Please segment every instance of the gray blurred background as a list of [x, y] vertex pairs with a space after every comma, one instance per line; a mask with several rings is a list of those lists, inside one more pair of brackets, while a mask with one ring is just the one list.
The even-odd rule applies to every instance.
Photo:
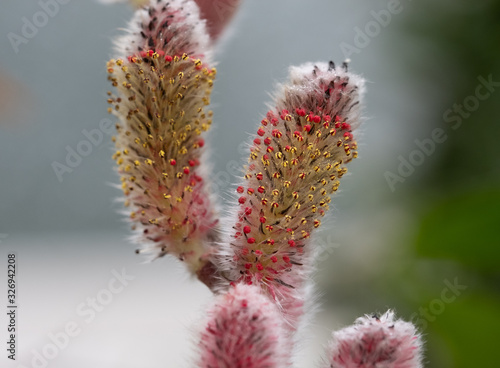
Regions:
[[[322, 307], [304, 336], [297, 367], [315, 367], [332, 330], [344, 326], [365, 313], [395, 308], [402, 318], [415, 321], [427, 337], [426, 367], [498, 367], [500, 360], [493, 353], [498, 329], [500, 221], [498, 122], [499, 91], [494, 83], [481, 89], [483, 98], [476, 97], [481, 78], [499, 82], [500, 11], [498, 1], [423, 1], [247, 0], [243, 4], [217, 54], [218, 71], [212, 99], [215, 123], [210, 135], [216, 191], [225, 205], [235, 177], [228, 165], [234, 160], [242, 163], [248, 155], [243, 145], [255, 131], [277, 82], [285, 80], [288, 66], [306, 62], [351, 59], [350, 69], [368, 79], [363, 113], [367, 120], [358, 135], [359, 157], [349, 166], [350, 175], [343, 179], [327, 224], [316, 238], [323, 250], [317, 278]], [[42, 9], [38, 2], [4, 0], [0, 5], [0, 269], [3, 281], [8, 252], [17, 252], [19, 265], [19, 362], [26, 367], [37, 367], [35, 358], [71, 320], [80, 326], [82, 331], [45, 361], [48, 367], [190, 367], [199, 319], [211, 295], [170, 258], [144, 265], [127, 239], [129, 231], [114, 200], [122, 193], [111, 185], [119, 182], [111, 157], [112, 145], [108, 133], [68, 172], [57, 175], [53, 165], [66, 165], [68, 151], [82, 147], [86, 131], [97, 130], [102, 119], [114, 119], [107, 114], [106, 92], [109, 88], [105, 64], [112, 55], [112, 39], [131, 17], [132, 10], [125, 5], [104, 6], [93, 1], [69, 1], [48, 17], [35, 19]], [[78, 307], [100, 293], [123, 267], [134, 279], [87, 323]], [[443, 301], [442, 294], [454, 280], [463, 287], [452, 302]], [[24, 20], [43, 23], [28, 37], [22, 36]], [[429, 144], [436, 129], [441, 129], [447, 137]], [[18, 367], [1, 354], [1, 366]], [[0, 329], [7, 323], [4, 313], [0, 314]], [[402, 162], [416, 162], [404, 170]]]

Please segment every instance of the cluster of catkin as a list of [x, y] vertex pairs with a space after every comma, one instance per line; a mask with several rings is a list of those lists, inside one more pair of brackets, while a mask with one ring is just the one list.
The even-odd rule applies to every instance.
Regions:
[[[352, 133], [360, 122], [360, 100], [363, 89], [363, 79], [348, 72], [347, 64], [310, 63], [290, 69], [289, 80], [280, 86], [275, 95], [273, 106], [262, 119], [250, 144], [248, 161], [244, 167], [244, 175], [238, 186], [231, 215], [220, 220], [216, 203], [220, 201], [210, 194], [210, 171], [206, 169], [205, 134], [212, 125], [212, 112], [207, 110], [216, 73], [212, 59], [217, 19], [209, 19], [210, 29], [196, 2], [191, 0], [153, 0], [137, 10], [128, 28], [128, 34], [117, 39], [116, 57], [107, 63], [108, 78], [116, 92], [109, 92], [109, 110], [118, 117], [114, 157], [120, 174], [125, 204], [137, 241], [142, 247], [137, 251], [159, 257], [169, 254], [184, 262], [189, 269], [217, 295], [207, 315], [206, 327], [200, 335], [198, 368], [266, 368], [291, 367], [298, 326], [309, 308], [311, 274], [315, 253], [313, 236], [328, 211], [332, 193], [336, 192], [351, 160], [357, 157], [357, 144]], [[412, 368], [421, 367], [420, 338], [412, 324], [395, 319], [391, 311], [381, 316], [360, 317], [354, 325], [334, 333], [324, 358], [323, 367], [346, 367]]]

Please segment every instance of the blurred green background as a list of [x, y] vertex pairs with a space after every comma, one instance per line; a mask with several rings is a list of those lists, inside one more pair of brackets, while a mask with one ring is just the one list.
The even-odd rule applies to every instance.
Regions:
[[[367, 119], [358, 137], [360, 157], [352, 165], [335, 199], [329, 222], [316, 239], [322, 250], [317, 280], [323, 306], [311, 326], [300, 362], [302, 367], [313, 367], [332, 331], [350, 323], [360, 315], [394, 308], [399, 316], [417, 323], [425, 338], [425, 367], [434, 368], [500, 367], [500, 356], [495, 350], [500, 329], [500, 67], [500, 1], [488, 0], [473, 2], [464, 0], [374, 1], [344, 2], [339, 0], [277, 1], [244, 1], [229, 36], [218, 51], [218, 73], [212, 102], [216, 125], [211, 135], [214, 175], [219, 179], [213, 189], [225, 204], [235, 179], [227, 166], [235, 157], [242, 163], [247, 154], [240, 142], [246, 141], [264, 112], [275, 83], [284, 80], [289, 65], [310, 61], [351, 58], [351, 69], [368, 79], [364, 114]], [[67, 145], [74, 148], [83, 138], [82, 129], [93, 130], [106, 115], [106, 60], [111, 56], [112, 38], [132, 15], [126, 5], [104, 6], [94, 2], [69, 2], [16, 53], [7, 35], [21, 32], [22, 20], [41, 10], [36, 2], [9, 2], [0, 4], [0, 76], [0, 215], [1, 251], [16, 248], [23, 258], [42, 250], [56, 256], [45, 267], [59, 267], [57, 262], [78, 261], [82, 243], [87, 243], [86, 254], [105, 259], [128, 259], [134, 247], [124, 240], [129, 231], [116, 211], [122, 208], [112, 200], [120, 193], [107, 184], [119, 182], [114, 172], [109, 136], [60, 183], [52, 168], [52, 162], [64, 162]], [[88, 275], [57, 274], [78, 284], [105, 265], [88, 264]], [[151, 268], [159, 275], [173, 262], [161, 260]], [[26, 269], [26, 281], [35, 291], [37, 274]], [[188, 294], [190, 281], [183, 280], [179, 292]], [[152, 312], [145, 323], [156, 324], [158, 316]], [[117, 354], [113, 361], [116, 366], [127, 367]], [[99, 360], [89, 360], [88, 364], [99, 367]], [[69, 251], [64, 259], [59, 250], [63, 248]], [[53, 366], [66, 366], [55, 360]]]

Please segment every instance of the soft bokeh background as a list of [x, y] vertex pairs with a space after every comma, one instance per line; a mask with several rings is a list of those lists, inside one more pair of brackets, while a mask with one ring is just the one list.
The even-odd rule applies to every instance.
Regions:
[[[344, 326], [363, 314], [395, 308], [401, 317], [415, 321], [426, 338], [426, 368], [500, 367], [500, 355], [495, 352], [500, 328], [500, 171], [498, 107], [500, 103], [500, 5], [499, 1], [433, 0], [402, 0], [390, 18], [376, 16], [399, 2], [375, 0], [351, 2], [335, 0], [244, 0], [231, 33], [218, 54], [218, 74], [212, 101], [216, 124], [211, 135], [215, 179], [222, 203], [235, 178], [227, 166], [233, 159], [242, 162], [247, 154], [240, 144], [254, 131], [276, 82], [285, 79], [287, 66], [313, 60], [352, 60], [351, 69], [368, 79], [365, 111], [366, 120], [360, 139], [360, 158], [350, 165], [351, 175], [342, 180], [341, 191], [317, 241], [323, 250], [317, 279], [323, 307], [306, 332], [297, 367], [315, 367], [332, 330]], [[149, 367], [189, 367], [199, 321], [211, 294], [194, 280], [171, 258], [145, 265], [133, 252], [134, 246], [125, 241], [129, 230], [116, 211], [121, 208], [113, 199], [121, 193], [108, 184], [118, 182], [110, 156], [112, 148], [108, 134], [74, 169], [58, 180], [52, 166], [55, 161], [65, 165], [67, 147], [74, 149], [85, 137], [82, 131], [96, 129], [107, 116], [105, 62], [111, 55], [111, 39], [132, 15], [126, 5], [104, 6], [92, 1], [67, 1], [16, 51], [9, 40], [9, 32], [21, 36], [25, 17], [30, 21], [42, 8], [38, 2], [4, 1], [0, 4], [0, 296], [5, 306], [7, 253], [14, 251], [18, 256], [19, 328], [17, 364], [7, 361], [5, 349], [0, 357], [1, 367]], [[95, 318], [88, 321], [91, 299], [111, 295], [105, 291], [115, 276], [113, 270], [131, 275], [127, 286], [95, 308]], [[72, 321], [79, 327], [79, 334], [54, 351], [46, 346]], [[1, 340], [7, 340], [5, 312], [0, 313]], [[431, 144], [434, 129], [441, 129], [447, 138]], [[480, 86], [480, 77], [495, 81], [489, 90]], [[36, 358], [38, 353], [51, 356], [46, 363]], [[402, 160], [417, 163], [403, 168]]]

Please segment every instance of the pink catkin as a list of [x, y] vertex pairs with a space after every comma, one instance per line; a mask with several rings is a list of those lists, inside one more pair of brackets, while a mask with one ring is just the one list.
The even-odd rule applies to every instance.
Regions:
[[327, 352], [328, 360], [322, 367], [326, 368], [422, 368], [422, 344], [420, 336], [412, 324], [401, 320], [395, 320], [393, 311], [388, 311], [382, 317], [368, 316], [358, 318], [355, 324], [333, 333], [333, 339]]
[[244, 180], [237, 190], [239, 208], [227, 241], [230, 245], [225, 251], [221, 267], [229, 280], [251, 284], [257, 283], [282, 307], [290, 322], [295, 325], [302, 312], [304, 282], [310, 272], [313, 252], [309, 245], [312, 232], [321, 225], [321, 218], [327, 213], [331, 194], [338, 190], [340, 178], [347, 172], [346, 164], [357, 156], [357, 145], [351, 132], [359, 123], [359, 103], [364, 80], [346, 71], [348, 66], [336, 67], [331, 63], [317, 63], [291, 68], [289, 82], [283, 86], [276, 96], [276, 108], [270, 110], [262, 121], [253, 142]]
[[204, 110], [210, 101], [210, 95], [216, 71], [206, 65], [210, 52], [209, 41], [204, 21], [200, 20], [198, 8], [194, 1], [187, 0], [155, 1], [150, 5], [138, 10], [129, 25], [130, 33], [117, 40], [117, 58], [108, 62], [108, 78], [117, 91], [117, 96], [109, 94], [110, 111], [118, 117], [115, 158], [121, 178], [123, 190], [137, 240], [144, 249], [157, 257], [170, 253], [186, 263], [188, 267], [210, 286], [211, 269], [209, 259], [217, 233], [218, 222], [213, 203], [205, 184], [206, 173], [203, 168], [204, 132], [210, 129], [212, 112]]
[[207, 27], [212, 39], [216, 40], [221, 34], [236, 12], [239, 6], [240, 0], [220, 0], [216, 1], [210, 0], [196, 0], [200, 10], [202, 18], [207, 20]]
[[222, 294], [217, 297], [213, 306], [208, 312], [209, 320], [207, 325], [201, 336], [200, 343], [201, 354], [199, 362], [196, 366], [202, 368], [282, 368], [290, 366], [289, 354], [291, 347], [286, 345], [284, 338], [285, 334], [283, 327], [284, 319], [274, 303], [265, 296], [257, 286], [240, 284], [230, 288], [227, 294]]

